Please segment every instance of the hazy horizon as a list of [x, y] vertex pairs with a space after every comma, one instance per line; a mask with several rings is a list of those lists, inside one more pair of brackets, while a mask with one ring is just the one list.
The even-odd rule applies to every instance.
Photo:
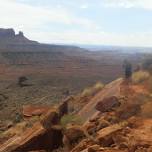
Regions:
[[148, 0], [143, 1], [141, 0], [93, 0], [95, 1], [87, 0], [68, 1], [62, 0], [1, 0], [0, 7], [0, 14], [1, 19], [0, 22], [1, 28], [13, 28], [17, 31], [21, 30], [26, 34], [24, 35], [32, 40], [38, 41], [42, 43], [52, 43], [56, 44], [60, 43], [65, 44], [103, 45], [107, 46], [123, 46], [152, 47], [152, 22], [151, 18], [152, 12], [152, 1]]

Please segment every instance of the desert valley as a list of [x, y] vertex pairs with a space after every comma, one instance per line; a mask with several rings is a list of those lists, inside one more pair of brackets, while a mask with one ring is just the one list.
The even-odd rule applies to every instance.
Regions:
[[[78, 45], [44, 44], [34, 40], [30, 40], [24, 36], [23, 32], [15, 33], [14, 29], [1, 29], [0, 30], [0, 121], [0, 152], [45, 152], [49, 151], [56, 152], [152, 152], [152, 84], [151, 65], [152, 67], [152, 53], [149, 52], [150, 48], [142, 48], [100, 47], [90, 47]], [[123, 65], [126, 60], [131, 63], [133, 73], [130, 79], [125, 79], [124, 69]]]

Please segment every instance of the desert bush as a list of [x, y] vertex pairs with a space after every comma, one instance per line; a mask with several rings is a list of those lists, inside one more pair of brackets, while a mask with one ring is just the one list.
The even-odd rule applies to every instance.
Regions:
[[90, 96], [92, 93], [92, 89], [90, 88], [85, 88], [81, 94], [81, 97]]
[[96, 93], [100, 90], [103, 89], [104, 85], [103, 83], [99, 82], [98, 82], [92, 87], [84, 89], [82, 93], [81, 92], [81, 97], [90, 96], [94, 95]]
[[93, 89], [95, 89], [97, 91], [103, 89], [104, 85], [103, 83], [99, 82], [98, 82], [94, 85]]
[[149, 72], [143, 71], [137, 71], [139, 72], [135, 72], [132, 76], [132, 82], [136, 84], [140, 83], [149, 78], [150, 76]]
[[28, 80], [25, 76], [22, 76], [18, 78], [18, 85], [21, 87], [25, 86], [24, 82]]
[[82, 122], [81, 118], [75, 115], [69, 114], [65, 115], [61, 118], [61, 124], [64, 128], [67, 124], [71, 123], [74, 124], [80, 124], [78, 125], [82, 124]]

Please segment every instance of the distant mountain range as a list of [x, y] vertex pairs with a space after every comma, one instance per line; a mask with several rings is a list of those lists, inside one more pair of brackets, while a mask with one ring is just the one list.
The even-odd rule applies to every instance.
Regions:
[[77, 52], [84, 50], [79, 47], [74, 46], [70, 45], [67, 45], [43, 44], [36, 41], [30, 40], [24, 36], [23, 32], [19, 31], [18, 35], [17, 33], [16, 35], [14, 29], [10, 28], [11, 29], [6, 29], [0, 28], [0, 52], [57, 52], [64, 52], [66, 50], [67, 53], [76, 51]]
[[79, 45], [75, 45], [53, 44], [43, 44], [36, 41], [30, 40], [24, 36], [23, 32], [20, 31], [17, 35], [13, 29], [4, 29], [0, 28], [0, 68], [4, 77], [6, 74], [9, 78], [12, 75], [22, 75], [33, 74], [37, 75], [40, 71], [43, 76], [47, 74], [48, 75], [54, 75], [62, 78], [66, 76], [73, 77], [95, 77], [88, 80], [94, 81], [101, 78], [103, 82], [108, 82], [116, 78], [122, 74], [122, 64], [125, 59], [129, 59], [135, 65], [143, 59], [143, 53], [136, 53], [137, 49], [116, 47], [106, 46]]
[[121, 46], [105, 45], [86, 45], [88, 44], [84, 45], [82, 44], [78, 44], [76, 45], [82, 48], [84, 48], [91, 51], [117, 51], [125, 53], [127, 52], [128, 53], [138, 53], [142, 52], [140, 53], [144, 52], [149, 53], [147, 52], [152, 53], [152, 47], [139, 47], [133, 46], [135, 47], [127, 46]]
[[69, 58], [66, 56], [79, 56], [79, 54], [83, 54], [83, 53], [85, 49], [81, 49], [80, 47], [64, 45], [45, 44], [39, 43], [40, 42], [30, 40], [24, 36], [23, 32], [21, 32], [21, 31], [17, 34], [16, 35], [14, 29], [6, 29], [0, 28], [0, 63], [15, 64], [49, 64], [51, 61], [52, 63], [52, 57], [53, 59], [54, 60], [58, 58], [62, 59], [61, 58], [65, 59]]
[[85, 48], [85, 50], [94, 51], [110, 51], [128, 53], [148, 52], [152, 53], [152, 47], [137, 47], [119, 46], [106, 45], [102, 45], [78, 44], [68, 44], [70, 45], [64, 44], [43, 44], [36, 41], [30, 40], [23, 35], [25, 34], [21, 31], [17, 34], [16, 35], [14, 29], [10, 28], [8, 29], [0, 28], [0, 51], [8, 51], [6, 50], [17, 51], [33, 51], [33, 49], [37, 51], [51, 51], [52, 49], [58, 51], [65, 50], [65, 49], [69, 51], [71, 50], [72, 52], [76, 50], [77, 51], [79, 50], [80, 52], [80, 48], [83, 48], [83, 52]]

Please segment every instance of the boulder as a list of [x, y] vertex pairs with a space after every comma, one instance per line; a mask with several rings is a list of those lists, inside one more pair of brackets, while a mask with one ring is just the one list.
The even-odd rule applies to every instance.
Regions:
[[65, 130], [64, 135], [66, 136], [69, 141], [70, 144], [71, 142], [71, 144], [76, 142], [80, 139], [85, 136], [85, 134], [83, 130], [80, 126], [74, 125], [69, 127]]
[[113, 108], [121, 106], [120, 105], [120, 103], [118, 98], [114, 96], [106, 98], [105, 98], [101, 101], [100, 101], [96, 104], [95, 109], [103, 113], [106, 112], [111, 111]]

